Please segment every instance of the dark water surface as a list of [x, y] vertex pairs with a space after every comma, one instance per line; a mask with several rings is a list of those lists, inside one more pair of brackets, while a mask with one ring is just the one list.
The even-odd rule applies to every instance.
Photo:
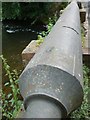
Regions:
[[[28, 22], [24, 22], [20, 21], [19, 22], [15, 21], [5, 21], [4, 23], [3, 21], [2, 38], [2, 52], [4, 56], [7, 60], [9, 65], [10, 65], [11, 69], [15, 69], [18, 70], [18, 74], [19, 72], [20, 74], [23, 69], [21, 54], [24, 48], [28, 45], [31, 40], [37, 39], [37, 35], [43, 31], [43, 30], [47, 30], [46, 29], [45, 25], [41, 24], [43, 23], [39, 23], [32, 25]], [[5, 77], [5, 71], [3, 71], [3, 81], [2, 81], [3, 83], [7, 81], [7, 77]], [[85, 58], [84, 63], [90, 63], [90, 61], [86, 61], [86, 60], [90, 60], [89, 58], [90, 58], [89, 56], [87, 59], [85, 55]]]
[[[33, 40], [37, 39], [37, 36], [40, 32], [41, 34], [41, 31], [45, 30], [45, 28], [43, 24], [39, 24], [33, 25], [32, 26], [26, 22], [12, 22], [8, 21], [10, 22], [3, 22], [2, 37], [2, 53], [7, 60], [9, 65], [10, 65], [11, 69], [15, 69], [18, 70], [19, 74], [21, 72], [23, 68], [22, 63], [21, 54], [23, 50], [28, 44], [31, 40]], [[6, 76], [5, 78], [3, 74], [3, 81], [3, 82], [7, 80], [5, 80], [6, 78]], [[4, 75], [5, 73], [3, 72]]]

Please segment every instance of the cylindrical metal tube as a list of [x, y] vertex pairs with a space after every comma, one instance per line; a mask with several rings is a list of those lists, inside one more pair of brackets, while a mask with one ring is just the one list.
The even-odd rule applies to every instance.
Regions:
[[42, 97], [41, 95], [37, 95], [30, 97], [30, 101], [29, 99], [28, 103], [29, 101], [28, 106], [26, 110], [27, 111], [29, 111], [24, 114], [24, 118], [34, 118], [32, 117], [37, 118], [64, 118], [62, 117], [66, 116], [66, 111], [63, 107], [62, 104], [60, 104], [57, 100], [53, 99], [50, 97], [46, 96], [42, 94]]
[[79, 9], [76, 2], [71, 2], [65, 10], [61, 17], [59, 19], [54, 26], [49, 34], [45, 39], [43, 43], [38, 51], [28, 64], [22, 73], [19, 79], [20, 79], [20, 83], [19, 84], [21, 93], [24, 99], [24, 106], [26, 110], [26, 112], [25, 117], [34, 118], [61, 118], [65, 117], [79, 106], [80, 106], [83, 98], [82, 81], [82, 54], [81, 39], [80, 20], [79, 13]]

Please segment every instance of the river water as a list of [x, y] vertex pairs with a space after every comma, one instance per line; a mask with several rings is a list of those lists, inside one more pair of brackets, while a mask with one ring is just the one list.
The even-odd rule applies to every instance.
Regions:
[[[24, 48], [28, 45], [31, 40], [35, 40], [37, 39], [37, 35], [42, 31], [46, 29], [44, 25], [39, 23], [35, 24], [36, 25], [31, 25], [26, 22], [14, 22], [10, 21], [8, 22], [3, 22], [2, 33], [2, 53], [7, 60], [9, 65], [10, 65], [11, 69], [15, 69], [19, 72], [17, 73], [21, 73], [22, 69], [23, 69], [22, 62], [21, 54]], [[7, 81], [6, 79], [8, 79], [5, 76], [5, 71], [3, 71], [3, 83]]]

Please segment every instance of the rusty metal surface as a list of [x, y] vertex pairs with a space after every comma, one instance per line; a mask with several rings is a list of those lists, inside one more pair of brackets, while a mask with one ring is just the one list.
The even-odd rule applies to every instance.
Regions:
[[[19, 79], [20, 79], [20, 83], [19, 84], [21, 93], [24, 99], [24, 106], [26, 110], [26, 115], [25, 113], [24, 117], [29, 118], [58, 118], [66, 117], [69, 113], [76, 109], [79, 105], [80, 107], [83, 98], [82, 81], [83, 74], [82, 73], [82, 52], [81, 41], [80, 22], [79, 9], [76, 3], [77, 2], [72, 2], [65, 10], [64, 12], [55, 25], [52, 29], [48, 36], [45, 39], [45, 40], [38, 51], [28, 64], [22, 73]], [[52, 99], [53, 102], [50, 102], [50, 99]], [[45, 108], [45, 106], [48, 106], [48, 109]], [[44, 96], [44, 99], [41, 98]], [[39, 107], [40, 105], [41, 109]]]

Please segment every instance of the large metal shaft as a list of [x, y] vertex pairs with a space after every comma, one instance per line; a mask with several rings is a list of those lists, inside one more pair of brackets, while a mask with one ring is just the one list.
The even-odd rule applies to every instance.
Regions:
[[20, 79], [20, 83], [19, 84], [21, 93], [24, 99], [24, 105], [26, 112], [24, 116], [26, 118], [65, 118], [70, 113], [74, 110], [81, 105], [83, 97], [82, 82], [82, 76], [83, 78], [82, 71], [82, 54], [81, 37], [80, 22], [79, 9], [76, 2], [72, 2], [67, 7], [62, 15], [58, 20], [47, 37], [45, 39], [43, 43], [38, 51], [28, 64], [22, 73], [19, 79]]

